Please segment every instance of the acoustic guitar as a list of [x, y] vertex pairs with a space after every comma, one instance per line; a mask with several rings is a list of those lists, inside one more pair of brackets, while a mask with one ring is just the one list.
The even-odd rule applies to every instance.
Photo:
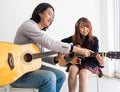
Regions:
[[57, 53], [58, 52], [51, 51], [40, 53], [40, 50], [36, 44], [32, 43], [23, 45], [19, 45], [7, 42], [0, 42], [0, 86], [3, 86], [9, 84], [13, 82], [19, 78], [26, 73], [37, 70], [38, 69], [40, 69], [41, 65], [41, 58], [47, 56], [52, 55]]
[[[79, 54], [73, 52], [69, 54], [66, 54], [62, 57], [58, 59], [58, 64], [61, 66], [65, 66], [70, 63], [72, 64], [76, 64], [80, 63], [81, 59], [85, 58], [85, 57]], [[90, 56], [88, 57], [94, 57], [98, 54], [99, 54], [103, 55], [101, 54], [104, 53], [104, 56], [110, 58], [116, 59], [120, 59], [120, 52], [118, 51], [109, 51], [111, 52], [100, 52], [90, 53]]]

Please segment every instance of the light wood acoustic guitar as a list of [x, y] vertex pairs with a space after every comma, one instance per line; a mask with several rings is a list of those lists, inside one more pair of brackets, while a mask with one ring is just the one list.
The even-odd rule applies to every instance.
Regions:
[[40, 50], [36, 44], [32, 43], [23, 45], [19, 45], [7, 42], [0, 42], [0, 86], [3, 86], [9, 84], [13, 82], [19, 78], [26, 73], [37, 70], [38, 69], [40, 69], [41, 65], [41, 57], [43, 57], [55, 54], [58, 52], [51, 51], [40, 53]]
[[[72, 64], [76, 64], [80, 63], [81, 59], [85, 58], [85, 57], [79, 54], [71, 52], [70, 54], [66, 54], [62, 57], [58, 59], [58, 65], [63, 66], [65, 66], [70, 63]], [[90, 53], [90, 56], [88, 57], [94, 57], [98, 54], [99, 54], [103, 55], [101, 54], [104, 53], [104, 56], [112, 59], [112, 58], [115, 59], [120, 59], [120, 51], [108, 51], [110, 52], [100, 52]], [[79, 45], [78, 47], [80, 47]]]

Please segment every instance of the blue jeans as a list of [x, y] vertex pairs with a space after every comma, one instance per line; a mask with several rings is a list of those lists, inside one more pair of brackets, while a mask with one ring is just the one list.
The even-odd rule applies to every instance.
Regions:
[[50, 67], [45, 66], [41, 66], [43, 67], [39, 70], [38, 70], [28, 73], [24, 75], [16, 81], [10, 85], [14, 86], [12, 87], [17, 87], [32, 88], [38, 88], [39, 90], [39, 92], [60, 92], [60, 90], [66, 78], [65, 74], [63, 74], [65, 73], [61, 71]]

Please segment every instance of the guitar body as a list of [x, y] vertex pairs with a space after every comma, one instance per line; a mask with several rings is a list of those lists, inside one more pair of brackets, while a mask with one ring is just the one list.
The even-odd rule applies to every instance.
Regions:
[[[81, 59], [85, 58], [85, 57], [77, 53], [69, 53], [71, 54], [66, 54], [60, 58], [58, 60], [58, 64], [61, 66], [65, 66], [70, 63], [74, 65], [76, 64], [80, 64], [81, 63]], [[120, 59], [120, 51], [110, 51], [108, 52], [91, 52], [89, 57], [96, 57], [97, 54], [103, 55], [101, 54], [103, 53], [105, 57], [116, 59]], [[81, 46], [79, 45], [76, 46], [81, 48]]]
[[69, 63], [74, 64], [74, 65], [80, 63], [81, 60], [76, 56], [77, 57], [72, 58], [72, 60], [65, 60], [65, 57], [66, 57], [70, 58], [68, 57], [70, 56], [66, 55], [64, 57], [60, 58], [58, 62], [59, 65], [61, 66], [65, 66]]
[[35, 53], [39, 53], [40, 51], [36, 44], [30, 43], [32, 44], [22, 45], [18, 45], [6, 42], [0, 42], [0, 86], [3, 86], [9, 84], [13, 82], [19, 78], [26, 73], [29, 72], [39, 69], [41, 66], [41, 58], [40, 58], [33, 60], [32, 60], [28, 62], [27, 60], [26, 62], [24, 57], [26, 53], [31, 53], [29, 54]]
[[[58, 64], [61, 66], [65, 66], [69, 63], [74, 64], [74, 65], [80, 63], [81, 59], [75, 54], [77, 53], [69, 53], [71, 54], [66, 54], [58, 60]], [[75, 45], [80, 48], [82, 47], [79, 45]]]

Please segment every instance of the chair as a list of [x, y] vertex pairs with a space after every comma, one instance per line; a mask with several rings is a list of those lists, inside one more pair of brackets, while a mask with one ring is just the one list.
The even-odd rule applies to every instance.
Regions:
[[100, 92], [99, 81], [98, 75], [96, 74], [92, 74], [88, 77], [90, 78], [95, 77], [96, 83], [96, 92]]
[[1, 92], [38, 92], [38, 89], [36, 88], [16, 88], [9, 85], [5, 86], [0, 88], [3, 88], [3, 91]]
[[9, 85], [5, 86], [0, 86], [0, 92], [9, 92]]

